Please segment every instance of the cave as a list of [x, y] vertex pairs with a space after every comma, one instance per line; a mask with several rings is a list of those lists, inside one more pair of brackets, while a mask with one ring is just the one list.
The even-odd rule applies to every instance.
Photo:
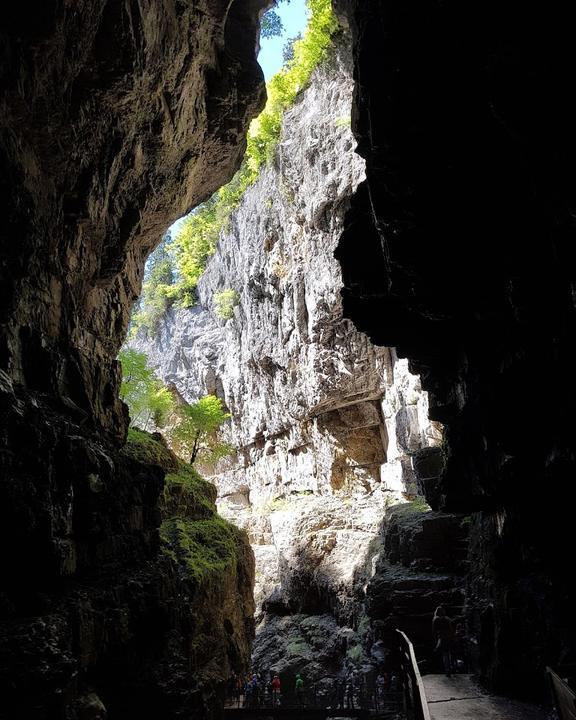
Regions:
[[[248, 204], [226, 231], [232, 244], [242, 223], [255, 225], [263, 245], [251, 265], [225, 252], [197, 290], [213, 297], [232, 268], [249, 279], [242, 291], [261, 307], [283, 306], [272, 318], [283, 347], [330, 348], [300, 364], [264, 339], [250, 355], [251, 396], [274, 387], [276, 426], [255, 406], [240, 423], [233, 410], [249, 386], [213, 373], [200, 344], [185, 362], [204, 371], [204, 388], [227, 399], [232, 421], [245, 436], [238, 456], [243, 480], [219, 487], [218, 508], [241, 514], [259, 505], [280, 518], [288, 504], [309, 508], [323, 492], [302, 477], [326, 474], [329, 523], [367, 512], [364, 498], [393, 486], [410, 502], [392, 509], [384, 527], [373, 517], [370, 532], [381, 540], [379, 555], [366, 537], [365, 567], [350, 567], [350, 592], [340, 593], [317, 554], [331, 540], [302, 513], [294, 531], [314, 538], [302, 552], [284, 555], [285, 592], [258, 596], [262, 614], [287, 631], [332, 634], [331, 656], [364, 652], [349, 639], [358, 631], [358, 587], [371, 641], [387, 642], [403, 606], [392, 601], [402, 585], [425, 573], [430, 603], [465, 607], [467, 630], [475, 638], [470, 668], [489, 691], [523, 701], [550, 704], [545, 668], [551, 667], [574, 687], [576, 636], [569, 565], [575, 448], [570, 372], [574, 364], [574, 114], [568, 93], [575, 61], [568, 9], [486, 3], [332, 0], [334, 15], [345, 37], [311, 93], [334, 105], [324, 130], [282, 147], [285, 181], [257, 207]], [[216, 489], [194, 476], [194, 490], [165, 481], [179, 462], [158, 436], [137, 452], [126, 442], [130, 419], [121, 392], [120, 352], [145, 278], [145, 264], [168, 228], [232, 180], [246, 153], [250, 123], [266, 106], [266, 87], [257, 58], [261, 21], [269, 0], [162, 0], [156, 3], [87, 0], [79, 9], [63, 3], [24, 3], [0, 11], [1, 136], [0, 305], [0, 527], [3, 567], [0, 589], [0, 717], [39, 720], [220, 717], [226, 673], [248, 669], [254, 632], [254, 555], [244, 535], [215, 516]], [[220, 580], [203, 585], [201, 564], [190, 577], [162, 547], [185, 534], [182, 523], [171, 516], [167, 541], [160, 531], [164, 516], [183, 504], [202, 530], [198, 543], [222, 547]], [[417, 591], [405, 627], [424, 657], [430, 615]], [[290, 115], [295, 129], [312, 110], [301, 92]], [[323, 277], [333, 262], [333, 284], [314, 295], [305, 279]], [[275, 473], [261, 497], [251, 478], [264, 465]], [[298, 414], [308, 401], [306, 383], [315, 371], [319, 378], [311, 414]], [[305, 227], [314, 239], [306, 255], [289, 252]], [[333, 88], [339, 73], [348, 85], [350, 111]], [[284, 407], [301, 423], [288, 434], [281, 422]], [[321, 384], [331, 374], [338, 379], [338, 402]], [[315, 188], [302, 207], [295, 196], [306, 183]], [[291, 159], [311, 175], [289, 177]], [[369, 369], [391, 379], [384, 391]], [[265, 526], [252, 547], [267, 546]], [[355, 546], [341, 545], [342, 558], [352, 558]], [[310, 626], [307, 617], [323, 617], [320, 626]]]

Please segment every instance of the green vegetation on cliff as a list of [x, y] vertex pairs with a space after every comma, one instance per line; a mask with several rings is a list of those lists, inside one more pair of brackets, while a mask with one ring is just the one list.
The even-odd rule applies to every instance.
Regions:
[[198, 583], [218, 582], [222, 576], [235, 573], [237, 558], [237, 544], [240, 531], [222, 518], [216, 516], [208, 519], [193, 521], [180, 517], [171, 518], [162, 523], [161, 536], [167, 551], [171, 557], [182, 565], [189, 577]]
[[[198, 457], [210, 465], [233, 452], [234, 448], [220, 439], [219, 430], [221, 426], [231, 415], [224, 410], [221, 400], [214, 395], [208, 395], [189, 405], [182, 401], [178, 402], [172, 394], [155, 375], [153, 370], [148, 366], [147, 354], [128, 348], [121, 351], [119, 357], [122, 368], [122, 380], [120, 397], [128, 404], [132, 426], [142, 423], [145, 431], [151, 423], [158, 427], [171, 426], [167, 433], [171, 448], [182, 457], [186, 457], [192, 465]], [[151, 443], [147, 443], [145, 437], [152, 437], [144, 433], [142, 439], [140, 451], [151, 447]], [[149, 461], [146, 457], [143, 462]], [[234, 299], [228, 298], [227, 302]]]
[[123, 453], [135, 461], [145, 464], [152, 464], [160, 467], [168, 473], [177, 472], [180, 465], [182, 464], [166, 444], [161, 435], [157, 434], [153, 435], [140, 429], [131, 427], [128, 431], [128, 437], [127, 442], [123, 449]]
[[161, 504], [162, 520], [160, 531], [163, 552], [173, 561], [178, 563], [188, 579], [197, 584], [211, 584], [221, 582], [223, 574], [235, 575], [241, 545], [247, 543], [244, 533], [218, 515], [216, 511], [216, 487], [204, 480], [193, 467], [179, 460], [159, 434], [151, 434], [135, 429], [130, 429], [123, 453], [135, 461], [157, 465], [166, 471], [164, 491]]
[[[306, 87], [314, 70], [326, 55], [339, 25], [330, 0], [306, 0], [311, 15], [303, 38], [294, 39], [285, 65], [267, 84], [268, 99], [264, 111], [252, 122], [248, 135], [246, 152], [242, 165], [231, 181], [187, 217], [175, 237], [161, 249], [162, 261], [156, 272], [150, 274], [144, 286], [139, 311], [132, 317], [132, 333], [144, 326], [153, 335], [162, 313], [174, 302], [183, 307], [190, 307], [196, 302], [196, 287], [210, 257], [214, 252], [221, 231], [226, 228], [232, 213], [239, 205], [247, 189], [256, 181], [263, 166], [272, 160], [280, 136], [282, 121], [285, 111], [292, 106], [299, 92]], [[170, 267], [165, 264], [166, 250], [170, 259]]]
[[147, 356], [131, 348], [121, 350], [119, 357], [122, 368], [122, 379], [120, 397], [129, 407], [131, 418], [131, 423], [141, 425], [146, 429], [151, 422], [157, 427], [163, 427], [168, 416], [174, 409], [174, 400], [169, 391], [155, 375], [153, 370], [147, 364]]

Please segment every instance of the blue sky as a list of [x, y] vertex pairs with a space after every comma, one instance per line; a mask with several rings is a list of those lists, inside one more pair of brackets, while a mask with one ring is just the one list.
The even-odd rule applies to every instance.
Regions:
[[290, 0], [289, 3], [281, 2], [276, 9], [282, 20], [284, 27], [284, 31], [283, 36], [269, 39], [261, 39], [261, 50], [258, 59], [267, 80], [281, 68], [283, 63], [282, 55], [282, 51], [287, 39], [295, 37], [299, 33], [303, 33], [307, 23], [308, 16], [305, 0]]

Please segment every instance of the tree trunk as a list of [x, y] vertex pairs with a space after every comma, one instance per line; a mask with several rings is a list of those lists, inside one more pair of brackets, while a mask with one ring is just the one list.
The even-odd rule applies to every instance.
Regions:
[[195, 461], [200, 448], [199, 447], [200, 434], [201, 433], [197, 432], [195, 437], [191, 455], [190, 464], [193, 465]]

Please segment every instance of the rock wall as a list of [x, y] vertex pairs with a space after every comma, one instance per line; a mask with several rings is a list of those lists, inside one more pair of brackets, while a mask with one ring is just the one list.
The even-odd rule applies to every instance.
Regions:
[[[176, 515], [188, 522], [198, 520], [199, 498], [204, 518], [214, 515], [216, 490], [204, 482], [191, 503], [187, 487], [175, 494], [173, 480], [163, 493], [165, 472], [176, 469], [150, 455], [134, 453], [130, 444], [120, 452], [84, 434], [81, 427], [55, 413], [42, 395], [32, 398], [0, 374], [0, 409], [18, 407], [18, 411], [2, 434], [4, 480], [19, 480], [9, 485], [11, 502], [2, 507], [3, 530], [10, 539], [10, 552], [5, 552], [0, 611], [0, 677], [2, 684], [2, 718], [90, 718], [88, 706], [99, 707], [102, 717], [136, 719], [152, 712], [166, 718], [188, 717], [192, 710], [200, 717], [213, 717], [222, 703], [222, 693], [229, 671], [246, 668], [253, 634], [253, 555], [245, 538], [237, 536], [233, 560], [223, 582], [220, 575], [199, 580], [184, 570], [178, 554], [169, 551], [174, 543], [160, 545], [158, 527]], [[17, 447], [24, 437], [35, 445], [35, 454], [9, 455], [5, 448]], [[60, 507], [41, 491], [48, 471], [61, 500]], [[208, 537], [197, 550], [213, 554]], [[210, 643], [204, 642], [199, 660], [197, 646], [207, 634], [209, 626]], [[39, 542], [45, 533], [52, 537], [51, 545]]]
[[[471, 517], [431, 511], [420, 498], [410, 503], [399, 505], [391, 509], [380, 532], [381, 548], [375, 563], [374, 573], [368, 581], [366, 591], [366, 611], [372, 622], [374, 646], [388, 649], [397, 647], [396, 629], [404, 631], [413, 643], [420, 668], [423, 673], [444, 671], [440, 658], [434, 651], [432, 621], [436, 607], [440, 605], [444, 606], [455, 627], [459, 624], [465, 629], [466, 621], [465, 595], [466, 577], [468, 570], [468, 537], [471, 526]], [[467, 642], [460, 648], [455, 648], [455, 658], [465, 663], [465, 670], [469, 672], [473, 669], [471, 653], [472, 645]]]
[[[368, 178], [355, 193], [338, 252], [343, 274], [345, 314], [377, 344], [396, 346], [429, 393], [431, 417], [446, 425], [446, 471], [427, 490], [433, 505], [450, 511], [479, 512], [472, 538], [474, 571], [470, 576], [469, 608], [481, 650], [482, 675], [493, 687], [521, 694], [545, 694], [544, 665], [560, 667], [575, 662], [576, 630], [572, 610], [574, 599], [561, 552], [571, 545], [573, 494], [570, 480], [575, 470], [574, 389], [561, 383], [574, 365], [574, 182], [574, 112], [565, 91], [575, 60], [567, 8], [544, 12], [514, 3], [439, 3], [338, 0], [339, 11], [349, 20], [354, 37], [355, 87], [353, 126]], [[537, 379], [543, 377], [551, 378], [541, 390]], [[535, 430], [535, 417], [544, 418], [541, 429]]]
[[2, 184], [0, 366], [15, 381], [31, 389], [48, 392], [98, 426], [122, 438], [126, 419], [117, 397], [118, 374], [115, 359], [125, 335], [131, 305], [139, 293], [144, 260], [171, 222], [205, 199], [231, 176], [243, 156], [245, 127], [264, 102], [263, 77], [255, 58], [258, 16], [266, 0], [235, 1], [207, 0], [191, 5], [168, 0], [157, 3], [122, 3], [88, 0], [78, 13], [75, 8], [47, 6], [43, 12], [30, 12], [27, 3], [3, 12], [1, 75]]
[[[176, 717], [191, 694], [166, 688], [156, 671], [169, 634], [189, 635], [188, 612], [182, 603], [185, 587], [177, 571], [158, 557], [159, 498], [163, 474], [155, 467], [126, 462], [117, 452], [126, 435], [127, 410], [118, 399], [119, 371], [115, 358], [125, 335], [131, 305], [139, 292], [144, 261], [169, 224], [229, 179], [240, 163], [247, 125], [264, 103], [263, 75], [255, 60], [258, 20], [266, 1], [126, 2], [87, 0], [79, 4], [26, 2], [1, 9], [0, 52], [0, 203], [0, 544], [4, 566], [0, 583], [2, 717], [79, 718], [101, 710], [99, 697], [107, 700], [112, 718], [138, 715], [138, 698], [148, 698], [152, 707], [164, 704], [162, 717]], [[131, 674], [146, 659], [150, 675]], [[181, 647], [182, 662], [190, 660], [190, 648]]]
[[[349, 49], [341, 38], [330, 59], [317, 70], [309, 86], [286, 115], [275, 161], [248, 191], [224, 232], [198, 286], [199, 304], [191, 310], [171, 309], [164, 315], [153, 338], [142, 329], [130, 345], [144, 351], [162, 379], [189, 402], [209, 392], [219, 394], [232, 416], [224, 435], [237, 450], [236, 457], [222, 462], [211, 479], [218, 485], [220, 512], [248, 530], [256, 558], [256, 601], [258, 626], [254, 662], [261, 669], [277, 667], [289, 685], [298, 669], [311, 680], [340, 672], [345, 664], [363, 662], [358, 631], [363, 613], [359, 581], [370, 571], [375, 541], [387, 506], [402, 496], [418, 495], [418, 482], [411, 460], [420, 449], [438, 445], [441, 430], [427, 420], [427, 399], [417, 379], [391, 349], [375, 347], [342, 316], [341, 277], [333, 255], [351, 195], [364, 177], [364, 164], [355, 153], [349, 124], [352, 89]], [[239, 297], [231, 319], [219, 320], [213, 303], [217, 292], [232, 288]], [[329, 631], [335, 640], [324, 653], [317, 644]]]

